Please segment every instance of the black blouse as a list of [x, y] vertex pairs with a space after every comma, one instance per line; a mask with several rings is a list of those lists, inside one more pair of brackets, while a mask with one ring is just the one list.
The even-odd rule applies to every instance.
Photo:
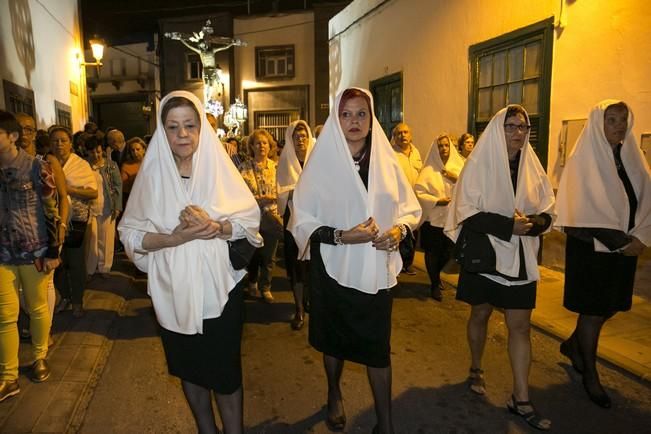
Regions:
[[[568, 235], [579, 239], [585, 242], [592, 243], [594, 237], [612, 251], [622, 248], [631, 242], [631, 237], [626, 233], [620, 230], [601, 228], [577, 228], [569, 227], [564, 229]], [[632, 229], [635, 225], [635, 216], [638, 204], [634, 189], [630, 180], [627, 174], [621, 158], [621, 151], [622, 145], [620, 142], [613, 150], [614, 159], [618, 175], [624, 187], [629, 204], [628, 230]]]

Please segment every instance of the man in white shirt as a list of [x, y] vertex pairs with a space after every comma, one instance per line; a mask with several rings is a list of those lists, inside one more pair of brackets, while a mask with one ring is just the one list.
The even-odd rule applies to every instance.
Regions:
[[[420, 171], [423, 165], [419, 150], [412, 144], [412, 135], [410, 127], [404, 123], [398, 123], [392, 131], [392, 144], [398, 161], [410, 184], [413, 188], [417, 180]], [[412, 265], [414, 257], [415, 249], [413, 249], [407, 254], [403, 254], [403, 248], [401, 252], [403, 263], [403, 272], [409, 275], [415, 275], [416, 273], [413, 269]], [[413, 237], [416, 238], [416, 232]]]

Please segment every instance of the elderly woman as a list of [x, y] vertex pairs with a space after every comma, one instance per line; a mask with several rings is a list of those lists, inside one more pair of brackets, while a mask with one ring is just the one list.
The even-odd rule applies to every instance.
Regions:
[[100, 141], [96, 137], [92, 136], [86, 140], [85, 145], [89, 161], [98, 181], [98, 197], [91, 208], [90, 230], [87, 241], [87, 271], [90, 276], [97, 271], [102, 274], [109, 273], [113, 265], [114, 249], [114, 243], [116, 232], [116, 220], [123, 210], [122, 193], [122, 182], [117, 164], [105, 155], [105, 151]]
[[249, 295], [256, 296], [260, 288], [263, 300], [268, 303], [273, 303], [274, 299], [271, 290], [272, 273], [274, 264], [274, 258], [279, 240], [282, 236], [282, 219], [278, 213], [277, 197], [276, 164], [270, 157], [272, 151], [276, 146], [274, 139], [266, 130], [260, 129], [253, 131], [248, 140], [248, 145], [254, 155], [253, 159], [244, 161], [239, 169], [244, 180], [258, 203], [261, 213], [260, 232], [264, 240], [264, 245], [256, 251], [248, 267]]
[[584, 388], [592, 401], [601, 407], [609, 408], [612, 402], [601, 385], [596, 367], [596, 358], [599, 336], [603, 324], [617, 312], [631, 309], [637, 258], [651, 242], [651, 175], [643, 153], [636, 143], [633, 134], [633, 113], [623, 101], [605, 100], [596, 105], [591, 111], [588, 120], [564, 169], [558, 191], [558, 225], [567, 233], [566, 253], [564, 307], [579, 314], [574, 332], [561, 346], [561, 353], [570, 358], [575, 369], [582, 374]]
[[305, 121], [299, 120], [291, 123], [285, 132], [285, 146], [280, 156], [277, 172], [278, 203], [279, 213], [283, 215], [284, 231], [284, 254], [286, 271], [294, 297], [295, 307], [295, 314], [291, 322], [292, 329], [299, 330], [303, 327], [304, 323], [305, 306], [307, 302], [305, 291], [308, 285], [308, 261], [298, 261], [299, 252], [294, 238], [286, 228], [291, 214], [293, 191], [313, 146], [313, 140], [310, 128]]
[[87, 226], [89, 221], [91, 201], [98, 197], [98, 185], [94, 174], [88, 162], [72, 152], [72, 136], [69, 130], [62, 126], [54, 126], [49, 128], [49, 134], [52, 151], [62, 166], [66, 181], [66, 188], [71, 204], [71, 219], [63, 246], [61, 258], [62, 266], [57, 269], [55, 275], [55, 286], [61, 292], [62, 298], [57, 310], [64, 310], [71, 301], [73, 310], [73, 316], [78, 317], [83, 316], [83, 297], [87, 274], [84, 247]]
[[475, 139], [473, 135], [469, 133], [465, 133], [460, 136], [458, 143], [458, 149], [463, 159], [467, 159], [471, 153], [474, 148], [475, 144]]
[[217, 433], [211, 402], [211, 390], [215, 392], [225, 434], [243, 433], [242, 403], [242, 383], [240, 350], [243, 318], [243, 293], [238, 283], [244, 276], [245, 270], [235, 270], [229, 260], [229, 240], [247, 238], [251, 244], [261, 245], [258, 233], [259, 212], [255, 201], [222, 147], [203, 113], [201, 102], [190, 92], [178, 91], [169, 94], [163, 99], [156, 129], [118, 229], [127, 254], [142, 271], [148, 272], [148, 288], [161, 330], [161, 336], [170, 374], [178, 377], [200, 433]]
[[309, 252], [311, 259], [310, 277], [311, 281], [309, 339], [312, 346], [324, 354], [324, 364], [328, 382], [327, 415], [326, 423], [331, 430], [343, 430], [346, 423], [340, 381], [345, 359], [366, 365], [375, 403], [377, 423], [373, 433], [394, 433], [391, 406], [391, 378], [390, 345], [392, 298], [391, 290], [397, 283], [396, 277], [403, 265], [397, 246], [419, 222], [421, 210], [413, 191], [398, 163], [391, 146], [371, 110], [373, 106], [369, 91], [352, 88], [339, 93], [324, 129], [294, 190], [294, 205], [289, 227], [302, 254]]
[[425, 253], [425, 263], [431, 283], [430, 292], [432, 299], [442, 301], [440, 273], [450, 258], [453, 245], [452, 241], [443, 233], [453, 189], [465, 162], [456, 150], [448, 134], [441, 134], [431, 147], [424, 166], [416, 182], [414, 189], [423, 210], [423, 223], [420, 230], [421, 245]]
[[554, 194], [550, 183], [528, 139], [530, 129], [529, 116], [520, 105], [509, 105], [494, 116], [486, 128], [458, 180], [444, 231], [457, 243], [461, 269], [456, 298], [471, 304], [471, 311], [467, 329], [468, 340], [472, 359], [469, 379], [471, 390], [479, 394], [486, 393], [481, 362], [485, 345], [488, 321], [495, 307], [503, 309], [508, 332], [508, 348], [513, 378], [513, 391], [507, 406], [510, 411], [526, 420], [533, 428], [549, 430], [552, 423], [538, 414], [529, 398], [528, 379], [531, 359], [530, 320], [532, 310], [535, 306], [537, 281], [540, 277], [537, 262], [540, 235], [551, 226], [554, 206]]

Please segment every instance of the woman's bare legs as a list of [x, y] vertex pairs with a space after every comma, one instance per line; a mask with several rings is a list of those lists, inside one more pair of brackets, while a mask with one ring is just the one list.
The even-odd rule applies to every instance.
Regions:
[[493, 310], [492, 306], [488, 304], [481, 304], [479, 305], [471, 306], [471, 311], [467, 326], [467, 334], [468, 342], [471, 354], [471, 369], [481, 369], [482, 358], [486, 342], [488, 322]]
[[528, 381], [531, 358], [530, 329], [530, 325], [531, 309], [505, 309], [505, 319], [508, 330], [508, 349], [513, 375], [513, 394], [518, 401], [528, 401]]

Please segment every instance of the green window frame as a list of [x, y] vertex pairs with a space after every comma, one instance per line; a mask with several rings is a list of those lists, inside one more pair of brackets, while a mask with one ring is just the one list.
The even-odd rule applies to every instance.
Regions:
[[553, 17], [469, 47], [469, 63], [470, 71], [468, 123], [468, 130], [478, 137], [483, 131], [494, 114], [509, 103], [522, 104], [529, 114], [531, 123], [530, 142], [537, 154], [543, 167], [547, 166], [549, 139], [549, 120], [553, 43]]

